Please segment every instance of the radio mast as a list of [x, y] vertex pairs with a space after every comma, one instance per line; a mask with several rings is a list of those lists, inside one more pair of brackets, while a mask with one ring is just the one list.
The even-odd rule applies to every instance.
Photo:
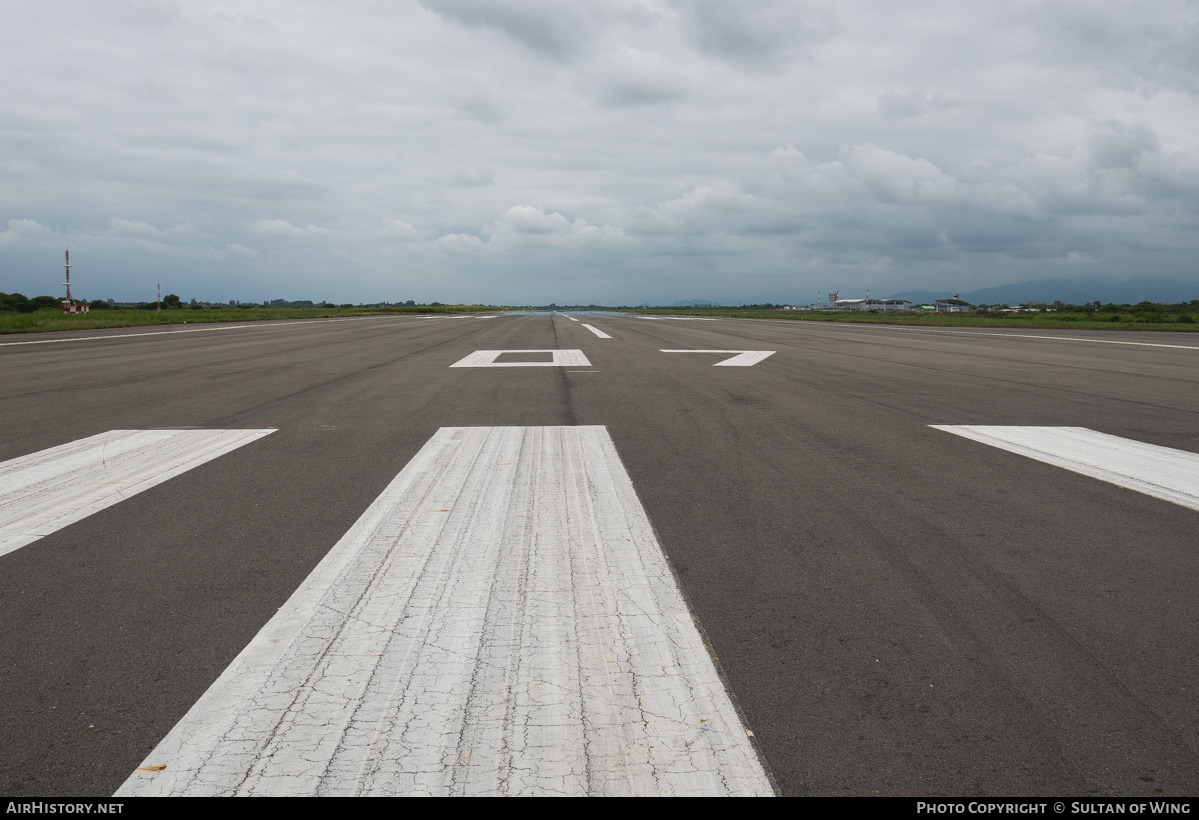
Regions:
[[71, 295], [70, 284], [70, 271], [71, 265], [69, 257], [69, 248], [65, 253], [65, 282], [63, 283], [66, 289], [66, 296], [62, 303], [62, 308], [64, 313], [85, 313], [89, 311], [89, 303], [85, 302], [76, 302]]
[[71, 303], [73, 302], [70, 289], [70, 272], [71, 264], [69, 260], [69, 248], [65, 252], [65, 262], [64, 266], [65, 272], [65, 277], [66, 281], [64, 283], [66, 290], [66, 303]]

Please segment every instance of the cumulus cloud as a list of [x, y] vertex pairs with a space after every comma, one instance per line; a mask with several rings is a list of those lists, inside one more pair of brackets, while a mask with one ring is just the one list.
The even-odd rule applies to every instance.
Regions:
[[944, 203], [957, 195], [957, 182], [925, 158], [915, 157], [867, 144], [842, 148], [841, 161], [850, 175], [865, 186], [877, 199], [886, 202], [936, 201]]
[[45, 240], [50, 239], [53, 235], [53, 231], [48, 227], [32, 219], [24, 218], [20, 219], [9, 219], [7, 223], [8, 229], [0, 234], [1, 237], [9, 241], [20, 239]]
[[1144, 154], [1160, 150], [1160, 142], [1152, 128], [1144, 123], [1125, 123], [1111, 120], [1095, 132], [1089, 141], [1090, 154], [1094, 163], [1099, 167], [1108, 169], [1132, 168]]
[[451, 233], [439, 237], [435, 242], [436, 246], [441, 250], [454, 255], [473, 254], [483, 249], [484, 245], [483, 241], [474, 235], [463, 233]]
[[507, 120], [507, 115], [504, 111], [489, 95], [480, 93], [469, 96], [459, 104], [460, 110], [470, 118], [481, 123], [494, 124], [501, 123]]
[[649, 53], [626, 47], [615, 49], [596, 64], [593, 77], [597, 97], [603, 104], [611, 106], [633, 106], [652, 105], [680, 100], [686, 95], [688, 86], [686, 78], [671, 61], [661, 54]]
[[258, 221], [249, 226], [250, 233], [266, 236], [297, 237], [310, 236], [328, 234], [329, 230], [310, 224], [302, 228], [284, 220], [274, 219], [267, 219]]
[[557, 212], [548, 212], [531, 204], [511, 207], [495, 220], [491, 231], [492, 241], [502, 243], [521, 242], [550, 243], [554, 244], [611, 242], [619, 239], [623, 232], [618, 228], [606, 225], [602, 226], [592, 225], [579, 216], [571, 220]]
[[161, 228], [140, 220], [129, 220], [118, 218], [110, 218], [107, 233], [116, 236], [140, 237], [175, 243], [195, 241], [201, 239], [201, 234], [191, 222], [186, 222], [178, 225]]
[[561, 59], [574, 55], [589, 42], [593, 27], [586, 3], [576, 0], [420, 0], [423, 6], [444, 18], [475, 29], [492, 29], [500, 31], [531, 50], [543, 55]]
[[691, 298], [697, 276], [711, 276], [709, 293], [781, 300], [836, 270], [879, 288], [977, 287], [1036, 278], [1058, 267], [1101, 278], [1133, 269], [1165, 277], [1192, 276], [1199, 239], [1199, 46], [1194, 8], [1176, 0], [1147, 5], [1060, 2], [892, 4], [775, 0], [736, 4], [711, 0], [450, 0], [345, 8], [298, 0], [285, 7], [217, 0], [201, 6], [134, 0], [123, 6], [77, 3], [68, 16], [50, 4], [31, 4], [0, 30], [0, 76], [5, 77], [5, 126], [0, 135], [0, 231], [7, 287], [36, 293], [66, 242], [94, 279], [141, 292], [170, 258], [175, 291], [221, 299], [330, 298], [337, 301], [403, 298], [534, 302], [553, 284], [581, 270], [597, 290], [584, 298], [631, 302]]
[[455, 171], [453, 178], [454, 185], [469, 187], [492, 185], [495, 184], [495, 175], [492, 170], [485, 168], [470, 169], [468, 168], [463, 168]]
[[406, 240], [414, 240], [422, 238], [420, 232], [410, 223], [398, 218], [392, 217], [385, 217], [382, 221], [385, 235], [395, 238]]
[[698, 186], [683, 195], [662, 201], [651, 207], [645, 206], [638, 208], [634, 215], [632, 226], [634, 232], [644, 235], [668, 235], [675, 234], [704, 235], [715, 233], [755, 229], [745, 224], [744, 215], [760, 212], [760, 201], [733, 182], [721, 181], [711, 184]]
[[958, 107], [960, 103], [944, 94], [938, 93], [930, 95], [922, 90], [911, 90], [902, 92], [890, 89], [879, 97], [877, 106], [881, 117], [886, 120], [901, 120], [921, 117], [932, 111], [938, 111]]
[[229, 243], [224, 248], [225, 253], [231, 256], [244, 258], [258, 257], [262, 255], [256, 250], [237, 243]]
[[1199, 96], [1199, 18], [1195, 14], [1193, 4], [1166, 2], [1149, 14], [1136, 4], [1034, 1], [1011, 6], [1009, 10], [1011, 25], [1019, 27], [1042, 44], [1044, 59], [1069, 68], [1084, 67], [1097, 73], [1107, 82], [1152, 94], [1162, 89], [1179, 91], [1193, 97]]
[[695, 46], [711, 56], [746, 67], [758, 69], [774, 69], [803, 53], [810, 52], [813, 46], [831, 36], [837, 29], [836, 19], [831, 6], [818, 2], [797, 2], [793, 0], [756, 0], [752, 2], [732, 3], [725, 0], [677, 0], [676, 4], [682, 19], [684, 33]]

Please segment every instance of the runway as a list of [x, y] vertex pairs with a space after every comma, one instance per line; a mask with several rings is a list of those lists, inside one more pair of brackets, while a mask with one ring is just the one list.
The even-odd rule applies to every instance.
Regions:
[[387, 794], [1181, 795], [1199, 792], [1199, 598], [1199, 344], [1191, 334], [955, 330], [753, 320], [675, 321], [609, 314], [386, 317], [0, 337], [0, 703], [0, 793], [13, 796], [218, 793]]

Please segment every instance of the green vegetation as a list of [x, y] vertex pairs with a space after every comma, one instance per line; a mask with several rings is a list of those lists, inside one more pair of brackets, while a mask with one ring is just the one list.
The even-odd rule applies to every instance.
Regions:
[[194, 323], [201, 323], [405, 314], [464, 313], [490, 312], [507, 309], [477, 305], [434, 305], [338, 306], [290, 307], [247, 304], [232, 306], [209, 306], [185, 303], [175, 295], [169, 308], [166, 301], [173, 295], [165, 296], [163, 309], [157, 312], [155, 302], [132, 305], [116, 305], [103, 301], [93, 302], [90, 312], [82, 314], [64, 314], [59, 299], [52, 297], [39, 297], [28, 299], [22, 295], [0, 293], [0, 334]]
[[1187, 303], [1165, 304], [1142, 302], [1135, 305], [1097, 304], [1077, 306], [1060, 303], [1021, 306], [1027, 311], [1011, 313], [1000, 312], [1009, 308], [1005, 305], [979, 305], [969, 313], [934, 313], [915, 311], [819, 311], [785, 310], [775, 305], [755, 305], [733, 308], [617, 308], [621, 311], [653, 315], [677, 315], [794, 320], [950, 327], [990, 327], [1059, 329], [1148, 330], [1184, 332], [1199, 332], [1199, 299]]
[[[1031, 312], [1009, 313], [1006, 305], [979, 305], [970, 313], [827, 311], [783, 310], [781, 305], [766, 304], [729, 307], [664, 308], [550, 305], [540, 309], [562, 310], [587, 309], [658, 315], [696, 316], [951, 327], [1136, 330], [1199, 332], [1199, 299], [1187, 303], [1173, 304], [1156, 303], [1067, 305], [1060, 303], [1022, 306]], [[209, 305], [185, 302], [173, 293], [164, 297], [161, 311], [155, 303], [119, 304], [102, 300], [92, 302], [89, 314], [64, 314], [56, 297], [0, 293], [0, 334], [156, 325], [404, 314], [472, 313], [522, 309], [479, 305], [405, 304], [288, 306], [282, 299], [270, 304]]]

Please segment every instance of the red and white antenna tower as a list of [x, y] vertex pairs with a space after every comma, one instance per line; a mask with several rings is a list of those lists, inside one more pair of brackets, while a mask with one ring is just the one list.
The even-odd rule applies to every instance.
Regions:
[[156, 310], [160, 312], [161, 308], [161, 285], [159, 282], [157, 285], [157, 291]]
[[69, 260], [69, 248], [65, 252], [65, 262], [64, 266], [66, 275], [64, 284], [66, 289], [66, 303], [73, 303], [70, 290], [70, 272], [71, 264]]
[[89, 305], [86, 301], [76, 302], [71, 295], [70, 284], [70, 271], [71, 265], [69, 257], [69, 249], [66, 250], [64, 269], [66, 273], [64, 285], [66, 289], [66, 296], [62, 304], [63, 311], [66, 313], [85, 313], [89, 311]]

